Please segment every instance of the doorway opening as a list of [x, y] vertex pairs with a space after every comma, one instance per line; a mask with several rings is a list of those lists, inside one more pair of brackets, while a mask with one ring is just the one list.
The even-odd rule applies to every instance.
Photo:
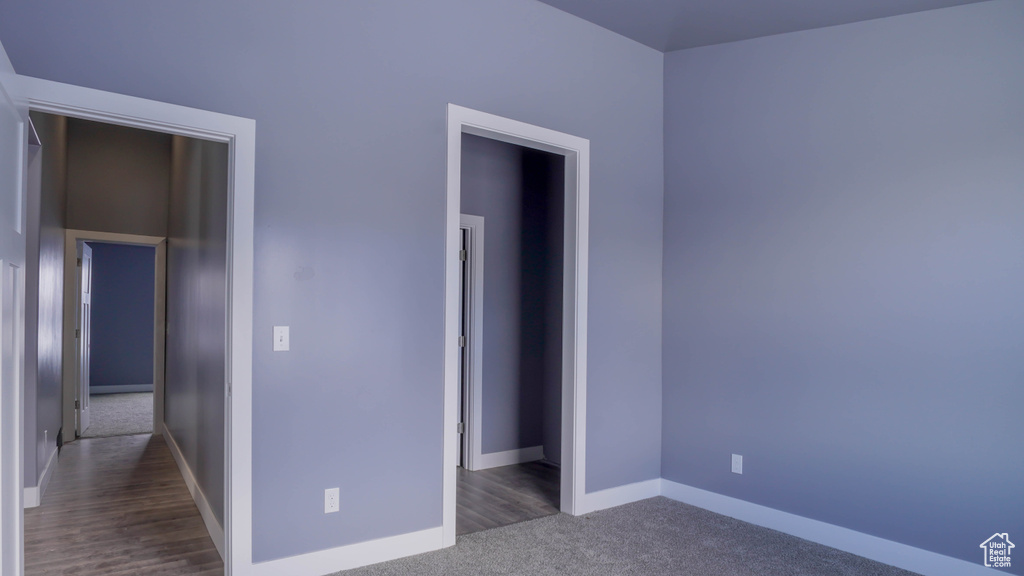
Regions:
[[[95, 509], [113, 506], [119, 496], [104, 485], [122, 486], [126, 490], [148, 491], [157, 499], [176, 490], [193, 500], [188, 536], [220, 562], [225, 554], [228, 404], [229, 344], [230, 147], [225, 143], [34, 110], [30, 112], [43, 137], [43, 156], [33, 197], [41, 242], [28, 256], [38, 263], [38, 305], [28, 325], [41, 342], [31, 363], [56, 363], [62, 374], [56, 397], [60, 410], [50, 407], [52, 380], [41, 374], [28, 388], [38, 399], [37, 422], [45, 449], [52, 449], [47, 431], [61, 429], [57, 441], [67, 459], [67, 473], [47, 458], [41, 477], [53, 478], [53, 498], [49, 504], [41, 481], [36, 492], [42, 509], [26, 517], [36, 527], [44, 514], [62, 519], [52, 538], [85, 522], [97, 533], [117, 527], [101, 515], [79, 512], [65, 496], [73, 489]], [[143, 507], [129, 501], [115, 504], [132, 519], [133, 541], [111, 534], [110, 559], [151, 553], [142, 535], [153, 533], [154, 525]], [[26, 545], [26, 566], [38, 566], [42, 547]], [[68, 473], [103, 480], [69, 487]], [[134, 467], [130, 475], [114, 463], [128, 459]], [[78, 552], [68, 551], [61, 560], [74, 565]], [[63, 283], [42, 279], [63, 274]]]
[[[67, 230], [65, 246], [65, 365], [76, 368], [65, 372], [65, 395], [67, 399], [64, 429], [75, 432], [75, 437], [92, 438], [151, 433], [161, 435], [163, 426], [166, 245], [163, 237]], [[91, 300], [91, 312], [87, 317], [83, 301]]]
[[[589, 141], [574, 136], [449, 104], [448, 109], [448, 155], [445, 306], [445, 360], [443, 546], [454, 545], [458, 520], [459, 480], [476, 469], [498, 470], [506, 464], [516, 465], [548, 459], [555, 474], [547, 479], [557, 486], [555, 510], [577, 515], [584, 512], [585, 477], [587, 284], [589, 189]], [[549, 193], [505, 197], [515, 218], [489, 217], [478, 204], [473, 210], [464, 170], [465, 142], [514, 149], [522, 177], [528, 163], [544, 165]], [[461, 213], [483, 216], [488, 224], [488, 262], [509, 260], [489, 254], [504, 244], [517, 262], [510, 273], [517, 289], [504, 308], [516, 329], [508, 345], [476, 345], [480, 339], [500, 341], [489, 329], [493, 314], [495, 327], [502, 323], [471, 290], [487, 271], [475, 257], [477, 227]], [[516, 381], [525, 374], [528, 386], [501, 387], [491, 383], [501, 379], [500, 356]], [[498, 239], [500, 225], [516, 220], [513, 242]], [[485, 295], [504, 286], [484, 280]], [[504, 429], [487, 432], [488, 420], [496, 424], [504, 420]], [[487, 355], [495, 355], [496, 365], [490, 368]], [[542, 410], [531, 412], [539, 404]]]
[[[227, 326], [228, 360], [223, 391], [226, 401], [225, 412], [224, 545], [226, 574], [247, 573], [252, 570], [252, 410], [252, 322], [253, 234], [255, 155], [255, 124], [254, 120], [34, 78], [10, 74], [0, 84], [0, 157], [1, 169], [0, 201], [15, 218], [0, 231], [0, 265], [13, 271], [12, 288], [5, 282], [1, 293], [4, 334], [22, 335], [20, 327], [25, 326], [27, 291], [21, 290], [26, 247], [22, 231], [26, 212], [23, 205], [25, 184], [32, 177], [23, 170], [34, 155], [35, 139], [29, 122], [21, 117], [28, 109], [218, 142], [227, 145], [229, 173], [227, 217]], [[23, 346], [28, 340], [2, 337], [0, 408], [3, 414], [0, 436], [4, 457], [0, 467], [0, 512], [2, 516], [0, 563], [5, 574], [22, 572], [24, 539], [22, 490], [39, 489], [24, 482], [34, 473], [27, 460], [35, 454], [34, 438], [29, 438], [21, 416], [28, 403], [20, 372], [27, 367]], [[8, 81], [16, 82], [20, 99], [18, 105], [7, 97]]]
[[[461, 302], [460, 363], [461, 371], [460, 432], [463, 457], [458, 475], [457, 534], [465, 534], [549, 515], [559, 512], [562, 372], [561, 368], [564, 165], [563, 156], [464, 133], [462, 142], [461, 209], [470, 214], [461, 214]], [[489, 222], [485, 259], [484, 221]]]

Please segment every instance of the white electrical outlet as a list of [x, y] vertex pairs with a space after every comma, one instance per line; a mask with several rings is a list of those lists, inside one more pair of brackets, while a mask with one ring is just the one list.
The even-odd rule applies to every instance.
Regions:
[[274, 326], [273, 331], [274, 338], [273, 349], [275, 351], [288, 351], [290, 348], [290, 330], [288, 326]]
[[732, 454], [732, 461], [731, 472], [738, 474], [743, 474], [743, 455]]
[[324, 495], [324, 513], [332, 513], [340, 511], [340, 488], [330, 488], [325, 490]]

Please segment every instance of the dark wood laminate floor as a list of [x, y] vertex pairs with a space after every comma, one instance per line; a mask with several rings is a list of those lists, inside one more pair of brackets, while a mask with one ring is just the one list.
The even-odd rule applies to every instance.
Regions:
[[456, 535], [468, 534], [559, 513], [560, 472], [557, 467], [547, 462], [539, 461], [472, 472], [458, 467]]
[[57, 468], [39, 507], [25, 510], [25, 576], [73, 575], [78, 576], [123, 576], [134, 575], [173, 576], [186, 575], [219, 576], [223, 574], [223, 565], [168, 448], [161, 437], [138, 435], [78, 440], [64, 446]]

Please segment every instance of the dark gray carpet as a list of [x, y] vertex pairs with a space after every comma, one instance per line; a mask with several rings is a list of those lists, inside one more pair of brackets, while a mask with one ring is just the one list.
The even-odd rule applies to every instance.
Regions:
[[486, 575], [717, 576], [792, 576], [804, 575], [913, 576], [910, 572], [661, 497], [634, 503], [577, 517], [561, 514], [459, 537], [455, 547], [339, 573], [351, 576], [415, 575], [420, 576]]
[[90, 425], [80, 437], [91, 438], [126, 435], [152, 433], [153, 421], [153, 392], [145, 393], [99, 394], [90, 396]]

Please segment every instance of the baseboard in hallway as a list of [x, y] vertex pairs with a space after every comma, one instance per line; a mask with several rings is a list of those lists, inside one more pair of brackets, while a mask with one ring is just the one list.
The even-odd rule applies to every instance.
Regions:
[[51, 479], [58, 462], [58, 448], [54, 445], [41, 475], [37, 486], [24, 487], [24, 508], [30, 508], [38, 507]]
[[195, 504], [222, 559], [225, 557], [225, 536], [223, 528], [217, 519], [215, 513], [206, 496], [195, 477], [176, 441], [165, 425], [163, 429], [162, 437], [168, 446]]

